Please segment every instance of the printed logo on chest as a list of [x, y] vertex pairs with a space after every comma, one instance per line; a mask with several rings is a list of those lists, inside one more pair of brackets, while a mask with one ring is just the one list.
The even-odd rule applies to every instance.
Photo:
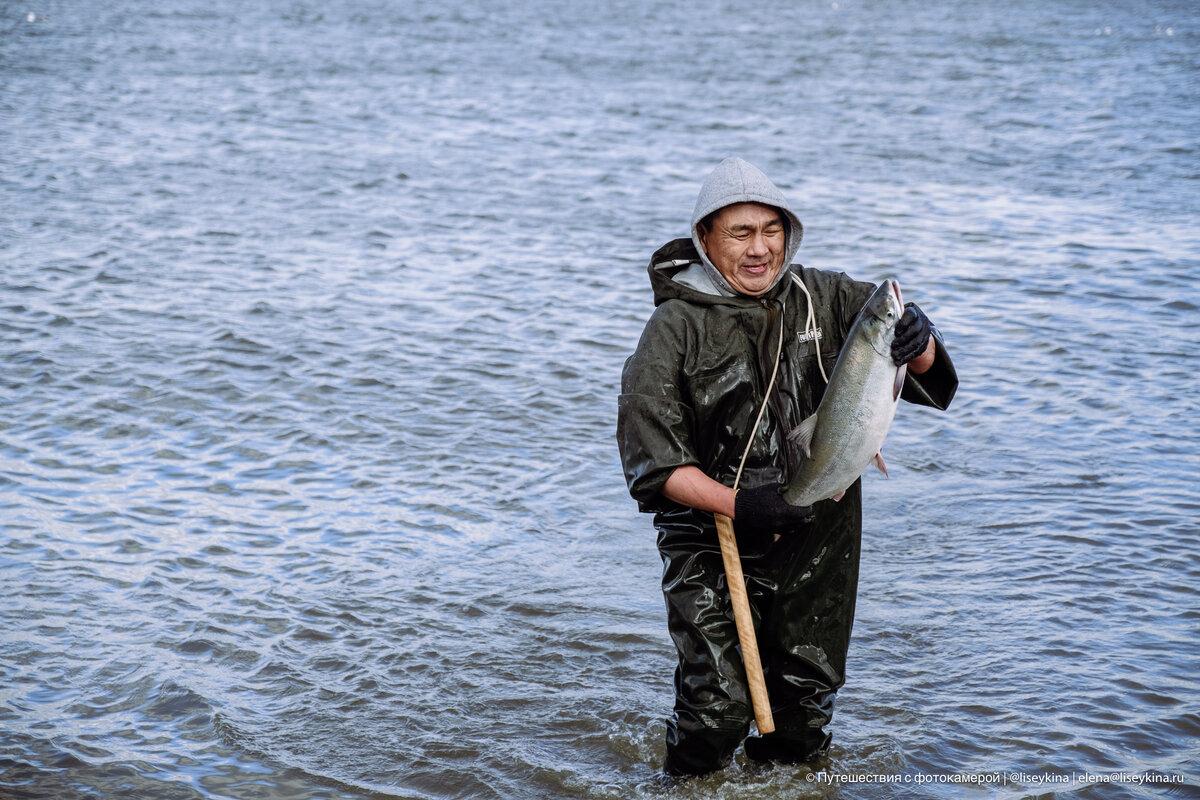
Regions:
[[815, 340], [822, 340], [822, 331], [820, 327], [803, 332], [797, 332], [796, 335], [797, 341], [801, 343], [806, 343]]

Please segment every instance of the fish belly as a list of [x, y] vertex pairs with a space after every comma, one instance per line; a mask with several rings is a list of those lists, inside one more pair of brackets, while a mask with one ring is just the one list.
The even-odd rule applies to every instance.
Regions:
[[810, 456], [785, 493], [785, 500], [795, 505], [807, 505], [839, 495], [860, 477], [882, 446], [895, 414], [896, 402], [891, 393], [895, 370], [872, 370], [868, 380], [847, 398], [829, 397], [830, 402], [819, 419], [814, 433]]

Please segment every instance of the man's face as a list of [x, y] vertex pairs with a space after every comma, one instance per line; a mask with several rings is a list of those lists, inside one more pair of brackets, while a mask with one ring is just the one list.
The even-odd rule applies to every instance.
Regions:
[[780, 213], [777, 209], [758, 203], [744, 202], [727, 206], [719, 211], [707, 232], [702, 232], [700, 240], [709, 258], [733, 289], [743, 294], [754, 296], [762, 294], [773, 285], [783, 263], [786, 242], [785, 227]]

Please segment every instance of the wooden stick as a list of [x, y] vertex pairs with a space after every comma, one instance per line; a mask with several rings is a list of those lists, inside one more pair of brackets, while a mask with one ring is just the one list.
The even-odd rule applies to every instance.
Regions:
[[773, 732], [775, 728], [761, 663], [738, 551], [731, 518], [720, 514], [714, 514], [735, 621], [741, 647], [741, 652], [754, 714], [759, 733], [763, 735]]

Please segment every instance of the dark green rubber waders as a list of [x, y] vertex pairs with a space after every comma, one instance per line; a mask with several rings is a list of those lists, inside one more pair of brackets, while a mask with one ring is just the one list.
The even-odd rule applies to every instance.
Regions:
[[667, 723], [665, 772], [672, 775], [699, 775], [726, 767], [744, 738], [749, 759], [790, 763], [809, 761], [829, 746], [830, 736], [824, 729], [832, 719], [835, 694], [845, 681], [845, 660], [853, 622], [860, 551], [861, 509], [860, 482], [855, 482], [840, 503], [822, 502], [816, 506], [817, 517], [809, 527], [787, 532], [777, 542], [738, 542], [776, 729], [773, 734], [746, 739], [753, 717], [721, 557], [711, 516], [689, 511], [658, 515], [658, 547], [664, 563], [663, 584], [670, 633], [677, 649], [674, 716]]

